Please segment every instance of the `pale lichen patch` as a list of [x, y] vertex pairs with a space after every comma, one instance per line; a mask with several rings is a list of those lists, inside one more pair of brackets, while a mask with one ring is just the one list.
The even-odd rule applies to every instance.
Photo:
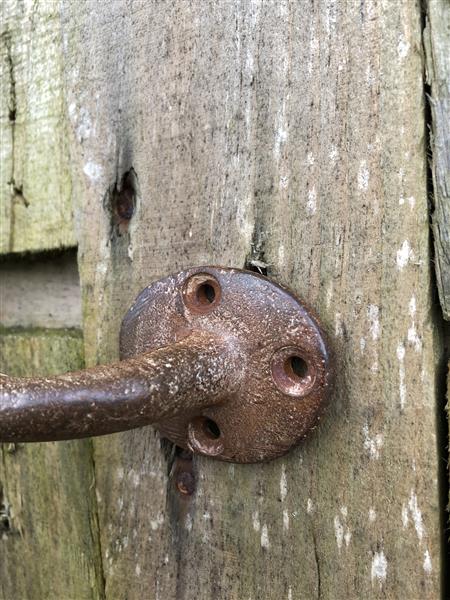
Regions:
[[358, 188], [363, 192], [367, 192], [369, 184], [370, 174], [369, 170], [367, 166], [367, 163], [364, 159], [360, 164], [357, 178], [358, 182]]
[[404, 240], [399, 250], [397, 250], [396, 257], [396, 261], [397, 267], [400, 271], [404, 269], [410, 261], [414, 261], [414, 253], [408, 240]]
[[388, 565], [386, 557], [382, 550], [379, 552], [375, 552], [372, 558], [371, 570], [371, 574], [372, 586], [374, 581], [378, 579], [380, 586], [385, 582], [387, 574], [387, 569]]
[[426, 549], [424, 555], [423, 568], [426, 574], [430, 575], [432, 571], [432, 563], [430, 554], [428, 550], [429, 549]]
[[372, 436], [369, 433], [369, 428], [368, 424], [365, 424], [362, 429], [363, 435], [364, 440], [363, 441], [364, 448], [372, 460], [378, 460], [380, 456], [380, 452], [383, 445], [383, 436], [380, 432]]
[[261, 547], [266, 550], [269, 549], [270, 545], [268, 532], [268, 528], [266, 524], [263, 524], [262, 528], [261, 529]]
[[281, 469], [280, 486], [280, 498], [282, 502], [286, 499], [288, 488], [287, 481], [286, 468], [285, 464], [283, 464]]

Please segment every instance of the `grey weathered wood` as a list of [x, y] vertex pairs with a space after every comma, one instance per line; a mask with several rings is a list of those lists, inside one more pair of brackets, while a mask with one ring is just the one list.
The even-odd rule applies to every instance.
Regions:
[[[437, 598], [440, 587], [440, 554], [438, 468], [436, 444], [436, 370], [441, 351], [431, 312], [430, 270], [420, 8], [409, 0], [325, 3], [204, 1], [164, 3], [120, 0], [105, 4], [62, 0], [66, 102], [70, 109], [74, 196], [79, 202], [81, 275], [84, 292], [86, 353], [89, 364], [116, 357], [119, 321], [140, 288], [156, 278], [192, 264], [217, 263], [241, 267], [252, 261], [267, 264], [268, 273], [303, 296], [318, 312], [336, 347], [338, 378], [332, 408], [316, 436], [284, 459], [266, 465], [232, 466], [196, 458], [197, 493], [188, 499], [177, 496], [172, 475], [179, 464], [150, 428], [95, 441], [96, 482], [107, 598], [239, 598]], [[137, 207], [128, 232], [117, 232], [111, 217], [113, 191], [132, 167], [136, 176]]]
[[[94, 491], [94, 475], [90, 440], [41, 444], [0, 445], [0, 596], [2, 600], [96, 600], [104, 598]], [[20, 376], [49, 374], [83, 368], [83, 344], [80, 332], [67, 330], [3, 330], [0, 336], [0, 371]]]
[[435, 262], [438, 287], [444, 318], [450, 319], [450, 3], [446, 0], [429, 0], [427, 5], [426, 28], [424, 32], [426, 55], [427, 81], [430, 86], [430, 104], [432, 117], [431, 138], [434, 210], [433, 219], [433, 227], [435, 246]]
[[18, 0], [5, 0], [1, 4], [0, 17], [0, 253], [32, 251], [74, 246], [76, 242], [73, 229], [69, 157], [65, 131], [66, 123], [62, 90], [62, 67], [61, 38], [57, 2], [52, 0], [33, 2]]
[[22, 258], [0, 262], [0, 326], [7, 327], [45, 327], [49, 328], [76, 327], [81, 328], [81, 297], [76, 255], [76, 251], [69, 251], [60, 256], [42, 256], [38, 259]]

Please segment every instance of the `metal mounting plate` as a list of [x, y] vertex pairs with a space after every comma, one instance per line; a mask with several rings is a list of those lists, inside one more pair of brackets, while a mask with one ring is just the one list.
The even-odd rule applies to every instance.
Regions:
[[163, 435], [181, 447], [226, 461], [250, 463], [270, 460], [285, 453], [303, 438], [316, 426], [329, 395], [332, 379], [330, 355], [324, 335], [314, 317], [290, 292], [257, 273], [228, 268], [200, 267], [178, 273], [153, 283], [142, 291], [124, 318], [120, 337], [121, 359], [127, 358], [171, 344], [198, 330], [206, 330], [221, 334], [237, 344], [246, 368], [240, 388], [221, 404], [166, 420], [156, 425]]

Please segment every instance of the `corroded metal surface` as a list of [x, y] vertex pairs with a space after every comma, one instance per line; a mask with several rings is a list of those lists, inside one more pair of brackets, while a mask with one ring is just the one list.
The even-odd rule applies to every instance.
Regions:
[[186, 410], [198, 410], [204, 405], [225, 400], [230, 388], [237, 389], [241, 376], [240, 357], [227, 341], [211, 332], [194, 332], [187, 338], [166, 347], [116, 363], [48, 378], [16, 378], [4, 376], [0, 377], [0, 442], [22, 442], [60, 440], [100, 435], [141, 427]]
[[332, 376], [329, 353], [317, 322], [292, 294], [262, 276], [234, 269], [202, 267], [177, 274], [153, 283], [140, 294], [124, 319], [121, 331], [121, 362], [49, 378], [0, 378], [0, 441], [37, 441], [69, 439], [110, 433], [155, 423], [162, 434], [183, 448], [223, 460], [237, 462], [257, 462], [271, 459], [283, 454], [302, 439], [317, 423], [328, 398]]
[[124, 319], [121, 335], [121, 357], [126, 358], [170, 344], [194, 331], [208, 331], [231, 341], [241, 357], [242, 380], [238, 391], [230, 388], [226, 401], [197, 410], [188, 407], [173, 418], [160, 420], [157, 426], [163, 435], [182, 447], [223, 460], [235, 462], [256, 462], [272, 459], [285, 453], [317, 425], [328, 398], [332, 381], [330, 357], [322, 331], [314, 318], [291, 293], [260, 275], [235, 269], [203, 267], [183, 272], [161, 280], [144, 289]]

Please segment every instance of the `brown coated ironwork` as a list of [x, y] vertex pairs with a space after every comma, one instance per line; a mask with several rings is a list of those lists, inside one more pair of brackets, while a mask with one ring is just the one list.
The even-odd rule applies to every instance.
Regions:
[[218, 459], [235, 462], [256, 462], [269, 460], [285, 453], [317, 425], [329, 395], [332, 379], [329, 351], [320, 327], [308, 310], [288, 291], [265, 278], [252, 272], [220, 267], [201, 267], [182, 272], [153, 283], [142, 291], [123, 319], [120, 337], [120, 362], [48, 378], [17, 378], [0, 375], [0, 442], [21, 442], [59, 440], [101, 435], [154, 424], [163, 435], [183, 448]]

